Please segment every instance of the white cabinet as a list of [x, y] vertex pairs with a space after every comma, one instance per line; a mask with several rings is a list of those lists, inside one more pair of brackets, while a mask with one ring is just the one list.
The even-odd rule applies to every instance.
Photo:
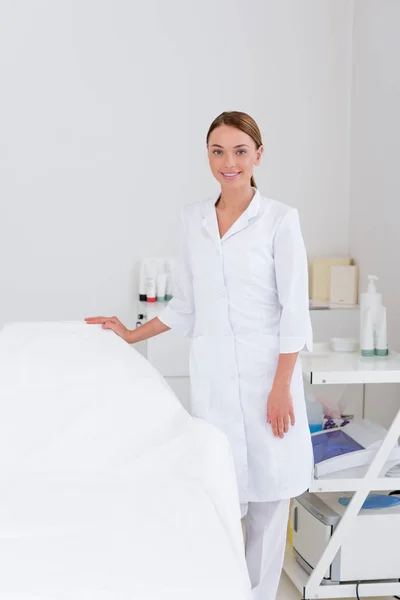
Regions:
[[147, 358], [152, 365], [157, 368], [164, 377], [189, 377], [189, 360], [190, 340], [186, 338], [175, 331], [171, 330], [161, 335], [147, 340]]
[[[145, 342], [141, 343], [138, 349], [163, 376], [186, 410], [190, 411], [190, 391], [189, 368], [189, 360], [190, 340], [175, 331], [171, 330], [163, 334], [150, 339]], [[148, 320], [155, 317], [165, 307], [165, 303], [158, 303], [150, 304], [140, 303], [138, 313], [146, 314]]]

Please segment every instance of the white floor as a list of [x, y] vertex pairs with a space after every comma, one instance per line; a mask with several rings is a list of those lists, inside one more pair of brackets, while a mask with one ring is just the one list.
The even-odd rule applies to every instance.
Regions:
[[[277, 600], [299, 600], [301, 597], [301, 595], [298, 591], [293, 585], [287, 576], [284, 573], [282, 576], [281, 582], [278, 593]], [[381, 597], [379, 600], [389, 600]], [[368, 600], [378, 600], [374, 598]], [[394, 600], [391, 596], [390, 600]], [[367, 600], [365, 597], [363, 600]]]
[[282, 576], [277, 598], [277, 600], [299, 600], [300, 596], [301, 596], [297, 589], [293, 585], [284, 572]]

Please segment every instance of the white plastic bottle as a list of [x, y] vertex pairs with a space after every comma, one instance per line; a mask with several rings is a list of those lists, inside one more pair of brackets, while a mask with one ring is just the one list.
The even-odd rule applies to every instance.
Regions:
[[154, 278], [152, 277], [147, 277], [146, 284], [146, 295], [147, 301], [148, 303], [152, 303], [156, 302], [156, 282]]
[[170, 301], [172, 299], [173, 295], [173, 277], [174, 267], [173, 260], [171, 259], [167, 259], [165, 264], [166, 264], [167, 277], [166, 288], [166, 292], [165, 299], [166, 301]]
[[309, 425], [310, 433], [315, 433], [323, 429], [323, 407], [316, 399], [312, 394], [307, 394], [306, 399], [306, 405], [308, 421]]
[[146, 272], [147, 277], [146, 278], [146, 295], [148, 303], [152, 303], [156, 302], [156, 288], [157, 268], [157, 264], [155, 260], [148, 260], [146, 266], [147, 267]]
[[164, 302], [166, 299], [166, 294], [167, 276], [168, 276], [166, 272], [162, 272], [157, 275], [156, 285], [157, 299], [158, 302]]
[[362, 309], [361, 322], [361, 326], [360, 347], [361, 355], [365, 357], [369, 357], [374, 356], [375, 349], [374, 332], [370, 307], [367, 306]]
[[146, 279], [146, 264], [144, 259], [143, 259], [140, 264], [139, 286], [139, 301], [144, 302], [147, 300]]
[[377, 292], [375, 283], [379, 278], [373, 275], [368, 275], [368, 283], [367, 292], [361, 293], [360, 296], [360, 315], [361, 319], [360, 326], [360, 333], [363, 329], [363, 312], [365, 308], [369, 307], [371, 317], [373, 330], [375, 335], [376, 328], [379, 311], [382, 304], [382, 294]]
[[379, 312], [377, 322], [376, 334], [375, 351], [375, 355], [380, 356], [388, 356], [387, 326], [387, 314], [386, 307], [382, 306]]

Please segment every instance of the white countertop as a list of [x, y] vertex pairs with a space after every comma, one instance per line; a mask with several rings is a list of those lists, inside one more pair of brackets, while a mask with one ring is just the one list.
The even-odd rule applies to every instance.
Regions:
[[383, 383], [400, 383], [400, 354], [391, 351], [388, 357], [362, 357], [359, 352], [346, 353], [342, 352], [333, 352], [328, 344], [315, 344], [313, 353], [302, 352], [301, 357], [303, 373], [310, 384], [360, 384]]

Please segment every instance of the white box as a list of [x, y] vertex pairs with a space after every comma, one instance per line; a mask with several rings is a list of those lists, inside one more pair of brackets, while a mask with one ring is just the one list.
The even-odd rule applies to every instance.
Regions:
[[314, 258], [312, 262], [310, 277], [311, 283], [311, 296], [312, 300], [324, 303], [329, 302], [330, 284], [330, 275], [332, 266], [337, 265], [352, 265], [354, 260], [350, 257], [336, 257], [328, 258], [320, 257], [318, 258]]
[[358, 267], [354, 265], [331, 265], [330, 286], [330, 304], [334, 306], [353, 306], [357, 304], [358, 298]]

